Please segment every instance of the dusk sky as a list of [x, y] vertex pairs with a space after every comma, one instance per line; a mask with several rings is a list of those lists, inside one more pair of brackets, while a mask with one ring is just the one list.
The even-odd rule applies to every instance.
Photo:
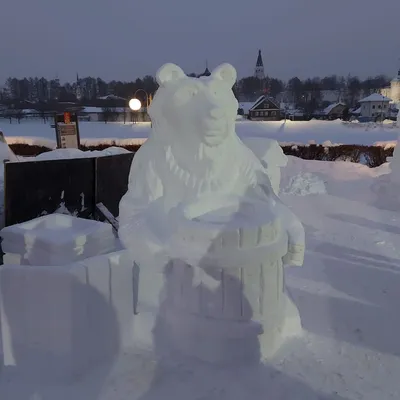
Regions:
[[382, 73], [394, 76], [400, 66], [400, 0], [339, 0], [335, 2], [324, 0], [204, 0], [200, 1], [180, 0], [33, 0], [2, 0], [0, 10], [1, 19], [0, 28], [0, 86], [8, 76], [42, 76], [53, 79], [57, 74], [61, 81], [73, 80], [78, 72], [80, 76], [98, 76], [106, 80], [133, 80], [147, 74], [154, 75], [158, 67], [167, 62], [177, 63], [187, 72], [204, 72], [206, 58], [210, 69], [223, 62], [229, 62], [237, 68], [239, 77], [253, 75], [258, 49], [262, 50], [266, 74], [286, 80], [296, 75], [301, 78], [334, 74], [343, 75], [354, 74], [364, 78]]

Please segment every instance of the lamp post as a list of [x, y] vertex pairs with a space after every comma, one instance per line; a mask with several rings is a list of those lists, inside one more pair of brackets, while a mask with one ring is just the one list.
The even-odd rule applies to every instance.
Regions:
[[[147, 92], [143, 89], [139, 88], [134, 92], [134, 96], [129, 102], [129, 106], [131, 110], [135, 111], [139, 111], [141, 107], [141, 103], [139, 99], [137, 99], [136, 94], [141, 91], [142, 92], [146, 95], [146, 113], [148, 112], [149, 102], [150, 104], [150, 99], [151, 99]], [[139, 108], [132, 108], [131, 103], [133, 106], [134, 107], [138, 107], [138, 104], [140, 104]]]
[[136, 98], [132, 98], [129, 102], [129, 108], [133, 111], [138, 111], [140, 110], [142, 106], [140, 100]]
[[134, 98], [136, 98], [136, 94], [141, 91], [142, 92], [146, 95], [146, 112], [149, 105], [149, 96], [147, 92], [143, 89], [140, 88], [136, 90], [134, 94]]

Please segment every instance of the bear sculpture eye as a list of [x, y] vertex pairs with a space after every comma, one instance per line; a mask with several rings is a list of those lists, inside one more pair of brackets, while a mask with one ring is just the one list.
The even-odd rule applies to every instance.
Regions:
[[183, 104], [190, 100], [193, 97], [198, 93], [198, 88], [193, 86], [189, 86], [184, 88], [183, 88], [176, 92], [174, 98], [175, 98], [175, 102], [179, 104]]

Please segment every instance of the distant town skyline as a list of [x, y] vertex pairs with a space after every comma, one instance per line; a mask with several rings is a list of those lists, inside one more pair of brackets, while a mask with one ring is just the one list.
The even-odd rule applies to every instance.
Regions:
[[315, 76], [344, 75], [356, 75], [362, 78], [379, 75], [395, 76], [400, 66], [400, 23], [400, 0], [381, 0], [378, 13], [375, 0], [340, 1], [334, 5], [323, 0], [282, 0], [273, 4], [262, 0], [223, 0], [217, 1], [203, 0], [199, 8], [184, 0], [149, 0], [145, 2], [93, 0], [69, 0], [68, 4], [45, 0], [30, 2], [23, 0], [6, 0], [1, 4], [2, 22], [0, 26], [0, 52], [2, 61], [0, 69], [0, 84], [10, 77], [38, 76], [50, 79], [58, 76], [61, 82], [74, 81], [76, 75], [100, 77], [105, 80], [131, 81], [146, 75], [153, 75], [164, 62], [173, 62], [179, 65], [188, 73], [202, 73], [207, 59], [210, 71], [222, 62], [228, 62], [235, 66], [239, 77], [253, 76], [258, 50], [262, 50], [266, 75], [284, 80], [297, 76], [302, 79]]

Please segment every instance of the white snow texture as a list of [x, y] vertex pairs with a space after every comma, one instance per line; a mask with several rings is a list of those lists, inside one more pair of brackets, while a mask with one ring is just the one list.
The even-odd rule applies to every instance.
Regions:
[[[176, 348], [179, 352], [210, 361], [221, 362], [247, 358], [255, 360], [272, 355], [286, 336], [302, 332], [298, 310], [285, 294], [283, 280], [283, 264], [302, 265], [304, 254], [304, 230], [300, 222], [280, 200], [272, 188], [270, 178], [287, 161], [283, 155], [274, 160], [275, 168], [266, 169], [258, 158], [235, 134], [235, 121], [238, 104], [231, 89], [236, 80], [236, 71], [230, 64], [224, 64], [216, 68], [209, 77], [199, 79], [187, 77], [179, 66], [167, 63], [156, 73], [159, 87], [149, 110], [153, 125], [149, 138], [136, 154], [132, 164], [128, 191], [121, 201], [119, 219], [119, 237], [140, 267], [141, 284], [139, 303], [157, 308], [153, 343], [158, 348]], [[275, 190], [279, 190], [279, 176], [275, 182]], [[271, 142], [265, 142], [264, 149], [269, 149]]]

